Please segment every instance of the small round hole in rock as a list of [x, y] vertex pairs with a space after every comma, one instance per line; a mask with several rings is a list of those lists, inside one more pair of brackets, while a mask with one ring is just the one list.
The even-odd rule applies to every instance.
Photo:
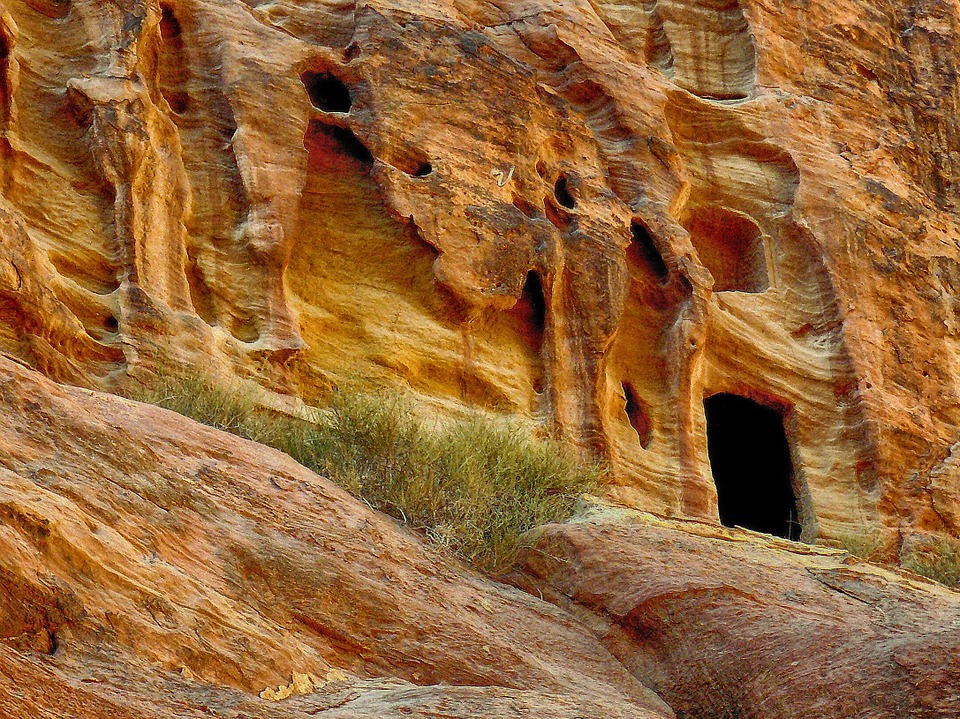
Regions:
[[119, 331], [119, 322], [116, 317], [111, 315], [106, 318], [105, 323], [105, 327], [108, 332], [115, 333]]
[[325, 112], [336, 113], [348, 113], [352, 106], [352, 99], [349, 89], [340, 79], [329, 73], [322, 72], [307, 71], [301, 74], [301, 79], [307, 91], [313, 106]]
[[345, 63], [350, 63], [360, 55], [362, 51], [361, 46], [356, 42], [352, 42], [344, 51], [343, 55]]
[[400, 147], [392, 149], [394, 150], [385, 160], [409, 176], [419, 178], [427, 177], [433, 173], [434, 168], [424, 152], [414, 147]]

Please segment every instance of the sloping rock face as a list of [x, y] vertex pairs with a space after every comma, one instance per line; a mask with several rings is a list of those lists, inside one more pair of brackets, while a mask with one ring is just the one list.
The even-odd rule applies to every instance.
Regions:
[[807, 716], [842, 719], [850, 717], [960, 717], [960, 594], [912, 575], [892, 573], [851, 559], [848, 555], [762, 540], [746, 533], [607, 512], [574, 524], [546, 526], [524, 561], [526, 585], [581, 617], [635, 676], [659, 693], [683, 717], [784, 717]]
[[[623, 668], [595, 638], [572, 617], [523, 592], [488, 580], [430, 551], [408, 532], [280, 453], [197, 424], [167, 411], [84, 390], [60, 387], [0, 355], [0, 717], [168, 717], [219, 716], [343, 716], [516, 716], [517, 711], [549, 716], [673, 717], [667, 705]], [[288, 685], [296, 674], [319, 678], [309, 696], [274, 705], [256, 697], [263, 689]]]
[[772, 410], [789, 446], [789, 505], [781, 534], [808, 539], [865, 531], [960, 533], [955, 449], [958, 445], [957, 182], [956, 7], [941, 3], [699, 0], [453, 1], [247, 0], [9, 0], [0, 18], [0, 346], [57, 379], [108, 389], [160, 361], [255, 376], [267, 388], [315, 400], [339, 380], [359, 378], [408, 386], [441, 409], [469, 405], [531, 417], [611, 462], [617, 479], [610, 496], [637, 508], [716, 521], [724, 510], [708, 451], [704, 397], [730, 394]]

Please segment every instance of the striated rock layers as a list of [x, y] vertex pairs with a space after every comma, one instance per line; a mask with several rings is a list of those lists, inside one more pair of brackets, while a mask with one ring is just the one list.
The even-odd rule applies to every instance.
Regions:
[[533, 418], [610, 461], [616, 475], [610, 498], [638, 509], [716, 521], [724, 510], [716, 459], [708, 456], [709, 411], [750, 435], [774, 427], [786, 447], [778, 535], [809, 540], [862, 531], [960, 533], [958, 283], [957, 206], [957, 8], [943, 3], [722, 0], [492, 0], [303, 0], [3, 0], [0, 23], [0, 347], [56, 379], [109, 390], [161, 362], [253, 376], [268, 389], [314, 401], [336, 383], [357, 378], [407, 386], [446, 412], [467, 405]]
[[524, 591], [491, 581], [425, 547], [416, 537], [278, 452], [192, 422], [174, 413], [83, 389], [63, 387], [0, 355], [0, 719], [259, 717], [266, 719], [399, 717], [597, 719], [693, 719], [701, 717], [960, 718], [960, 594], [921, 579], [855, 563], [843, 553], [700, 524], [604, 513], [576, 524], [544, 527], [513, 578]]
[[[673, 717], [667, 705], [617, 662], [591, 633], [570, 616], [518, 590], [486, 580], [427, 549], [407, 532], [279, 452], [188, 421], [171, 412], [84, 390], [62, 388], [0, 356], [0, 717], [189, 717], [200, 716], [261, 717], [340, 716], [515, 716], [518, 711], [543, 716]], [[320, 678], [320, 690], [277, 707], [256, 697], [264, 688], [287, 685], [296, 673]]]

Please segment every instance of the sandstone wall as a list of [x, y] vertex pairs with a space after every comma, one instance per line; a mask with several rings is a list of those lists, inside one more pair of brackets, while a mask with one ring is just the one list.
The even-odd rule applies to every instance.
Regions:
[[443, 412], [467, 405], [529, 417], [610, 459], [616, 475], [611, 497], [640, 509], [717, 520], [717, 500], [707, 455], [703, 397], [724, 391], [750, 397], [784, 414], [805, 540], [872, 527], [960, 534], [958, 375], [957, 126], [957, 9], [944, 3], [700, 0], [638, 2], [517, 0], [402, 2], [169, 0], [4, 0], [0, 23], [0, 346], [57, 379], [108, 389], [162, 360], [258, 378], [265, 388], [315, 401], [338, 382], [358, 378], [408, 386]]

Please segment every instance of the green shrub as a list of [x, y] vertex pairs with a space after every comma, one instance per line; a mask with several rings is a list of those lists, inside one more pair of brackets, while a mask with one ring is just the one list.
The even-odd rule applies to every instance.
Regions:
[[928, 538], [907, 544], [898, 553], [895, 536], [885, 538], [879, 531], [841, 535], [838, 539], [843, 549], [853, 555], [877, 564], [897, 564], [906, 569], [950, 587], [960, 587], [960, 540], [949, 538]]
[[411, 404], [395, 396], [342, 391], [335, 394], [328, 408], [316, 411], [311, 423], [262, 409], [247, 392], [217, 387], [199, 377], [176, 378], [164, 373], [149, 387], [136, 393], [134, 398], [171, 409], [199, 421], [284, 451], [303, 465], [330, 478], [372, 506], [424, 532], [432, 540], [492, 574], [511, 565], [522, 542], [522, 534], [535, 526], [568, 518], [578, 497], [600, 486], [604, 472], [598, 465], [579, 462], [570, 448], [560, 442], [535, 438], [519, 425], [476, 414], [453, 424], [431, 424], [416, 415]]

